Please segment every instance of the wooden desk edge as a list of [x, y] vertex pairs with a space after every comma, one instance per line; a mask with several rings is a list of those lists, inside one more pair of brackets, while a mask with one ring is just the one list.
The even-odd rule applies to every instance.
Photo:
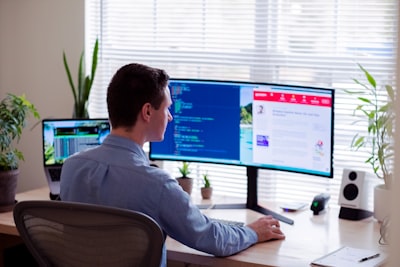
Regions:
[[15, 236], [19, 236], [19, 234], [15, 226], [4, 225], [0, 225], [0, 234], [10, 235]]

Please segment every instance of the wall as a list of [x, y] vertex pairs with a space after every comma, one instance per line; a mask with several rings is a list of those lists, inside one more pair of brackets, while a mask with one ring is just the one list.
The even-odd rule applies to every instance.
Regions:
[[[62, 58], [63, 49], [66, 53], [73, 73], [77, 73], [77, 67], [80, 54], [84, 47], [84, 0], [0, 0], [0, 98], [4, 97], [7, 91], [19, 95], [25, 93], [27, 97], [37, 108], [42, 118], [53, 117], [71, 117], [73, 104], [73, 98], [64, 69]], [[20, 163], [20, 177], [18, 187], [18, 192], [47, 185], [43, 170], [43, 162], [41, 156], [41, 124], [34, 125], [38, 122], [31, 117], [28, 124], [17, 147], [24, 153], [25, 161]]]

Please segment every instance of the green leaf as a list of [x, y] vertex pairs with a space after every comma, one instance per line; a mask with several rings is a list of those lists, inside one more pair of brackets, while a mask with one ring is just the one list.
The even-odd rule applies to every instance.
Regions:
[[389, 85], [385, 85], [385, 88], [388, 95], [390, 99], [388, 100], [391, 102], [393, 102], [395, 99], [395, 94], [392, 86]]
[[85, 71], [84, 56], [84, 52], [82, 52], [80, 56], [78, 72], [78, 106], [81, 107], [83, 99], [83, 89], [84, 85], [83, 82], [85, 78]]
[[370, 104], [373, 104], [370, 99], [363, 97], [359, 97], [357, 98], [363, 102]]
[[95, 44], [93, 51], [92, 58], [91, 79], [90, 80], [89, 88], [91, 88], [92, 85], [95, 77], [95, 73], [97, 68], [98, 56], [99, 42], [97, 38]]
[[358, 64], [358, 65], [360, 68], [364, 73], [369, 83], [375, 88], [376, 88], [376, 82], [374, 78], [370, 74], [362, 65]]
[[74, 100], [76, 103], [77, 101], [77, 95], [75, 87], [73, 81], [68, 64], [66, 57], [65, 52], [63, 52], [63, 59], [64, 65], [67, 75], [70, 86], [73, 94]]
[[353, 145], [353, 146], [357, 147], [361, 147], [364, 143], [365, 138], [363, 137], [358, 137], [360, 138], [356, 139]]

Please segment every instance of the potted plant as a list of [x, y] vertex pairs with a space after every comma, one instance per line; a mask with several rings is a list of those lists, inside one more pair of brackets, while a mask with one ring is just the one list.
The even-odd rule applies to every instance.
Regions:
[[68, 78], [69, 83], [73, 94], [74, 100], [73, 118], [89, 118], [88, 109], [88, 101], [91, 89], [94, 79], [97, 66], [98, 58], [98, 50], [99, 44], [98, 39], [96, 39], [93, 51], [92, 58], [91, 74], [86, 76], [86, 72], [84, 60], [84, 50], [80, 56], [78, 72], [77, 82], [76, 86], [73, 81], [68, 64], [65, 52], [63, 52], [63, 59], [64, 65]]
[[191, 172], [189, 168], [189, 165], [191, 165], [187, 162], [182, 162], [182, 166], [178, 168], [181, 175], [181, 177], [176, 178], [179, 184], [185, 192], [187, 192], [190, 196], [192, 191], [193, 185], [193, 180], [189, 175]]
[[19, 142], [23, 129], [26, 125], [28, 115], [31, 114], [36, 118], [41, 118], [34, 105], [27, 100], [24, 95], [18, 96], [12, 94], [8, 94], [5, 98], [1, 100], [0, 105], [0, 211], [8, 211], [12, 209], [15, 203], [15, 198], [17, 183], [19, 172], [19, 161], [24, 159], [23, 153], [14, 147], [15, 144]]
[[[345, 90], [352, 95], [356, 94], [360, 104], [354, 109], [354, 115], [360, 118], [355, 123], [368, 121], [365, 134], [356, 134], [353, 139], [351, 145], [352, 148], [358, 150], [365, 147], [369, 150], [367, 159], [364, 161], [370, 164], [373, 172], [378, 178], [383, 180], [383, 184], [377, 186], [374, 190], [374, 216], [380, 221], [389, 214], [390, 190], [394, 179], [392, 171], [392, 167], [394, 158], [393, 140], [394, 130], [393, 132], [394, 120], [393, 106], [395, 97], [392, 85], [384, 85], [385, 90], [381, 90], [378, 86], [374, 77], [362, 66], [357, 64], [363, 73], [367, 82], [363, 82], [353, 78], [355, 83], [364, 88], [360, 91], [353, 91]], [[380, 203], [381, 199], [381, 195], [387, 199]]]
[[203, 199], [210, 199], [212, 195], [213, 188], [211, 186], [210, 179], [209, 181], [208, 174], [206, 173], [202, 175], [203, 177], [203, 187], [201, 187], [201, 194]]

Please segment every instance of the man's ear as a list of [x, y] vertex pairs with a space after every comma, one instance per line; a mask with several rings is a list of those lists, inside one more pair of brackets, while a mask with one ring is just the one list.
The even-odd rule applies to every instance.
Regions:
[[142, 117], [145, 121], [149, 121], [150, 119], [150, 118], [152, 111], [152, 107], [150, 103], [147, 103], [143, 105], [141, 113]]

